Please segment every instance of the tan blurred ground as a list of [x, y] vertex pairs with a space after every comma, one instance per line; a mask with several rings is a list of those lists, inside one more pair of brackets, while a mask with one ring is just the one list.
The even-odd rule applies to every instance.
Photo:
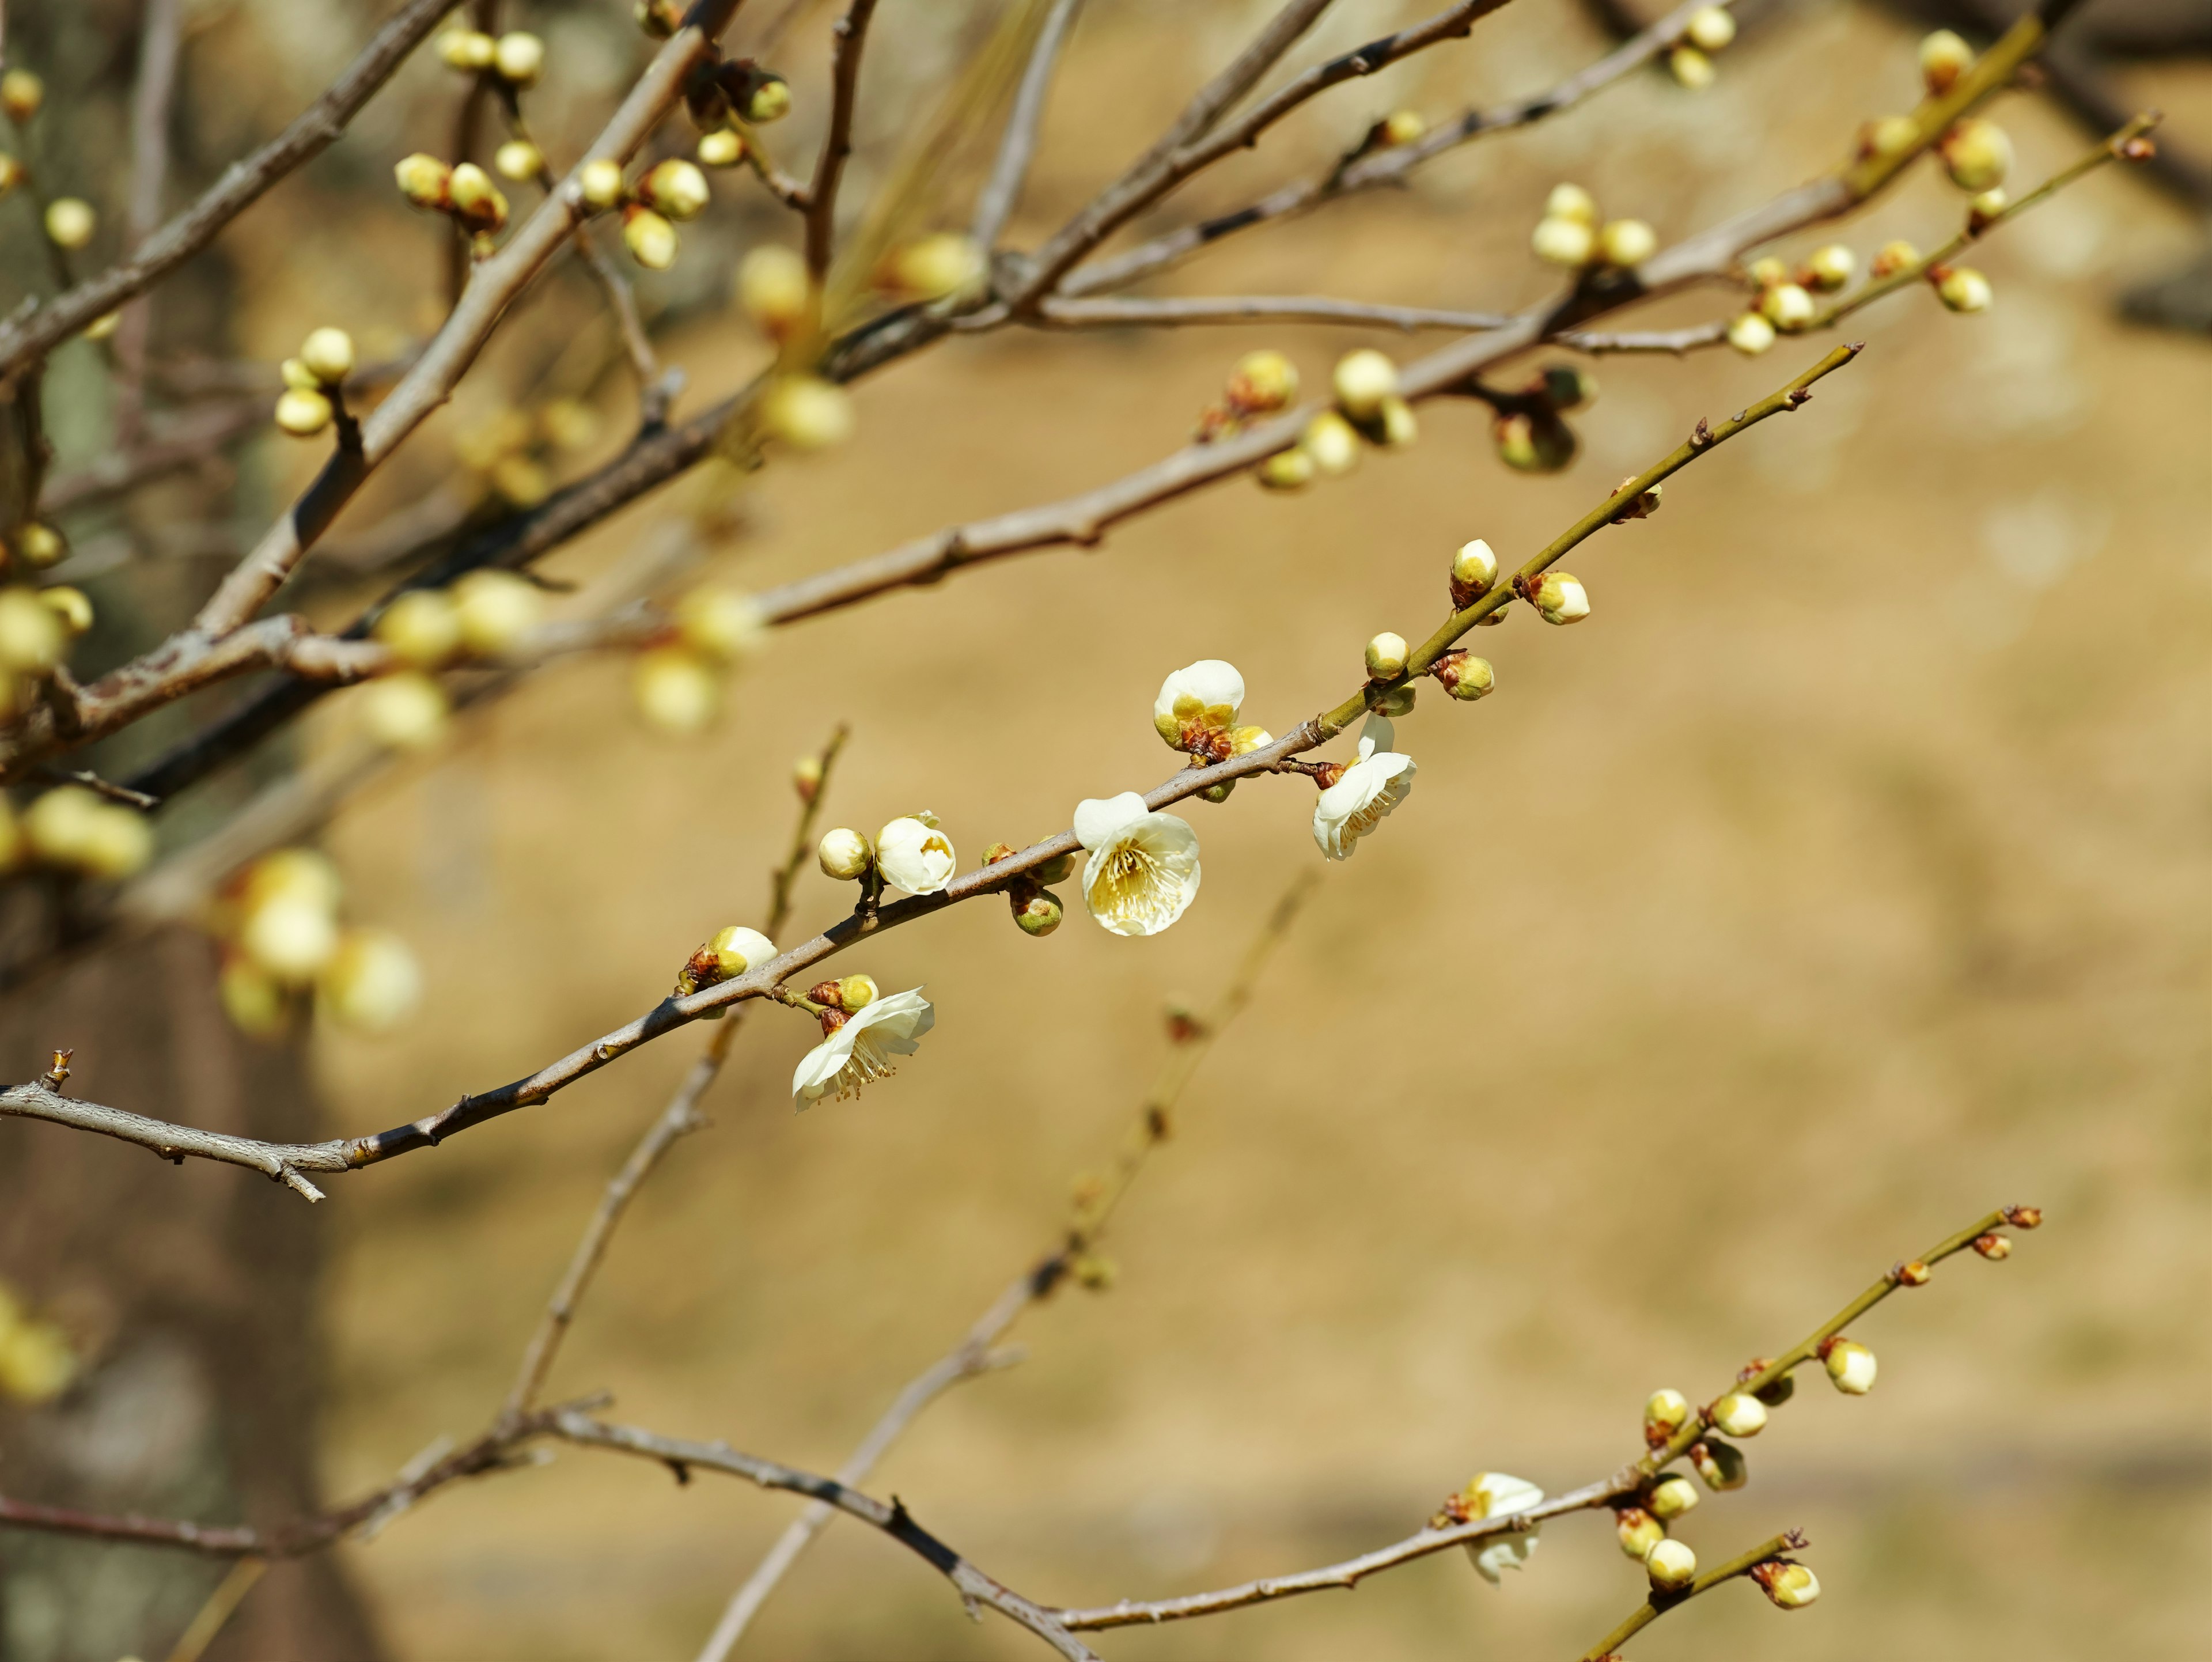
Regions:
[[[1583, 629], [1485, 631], [1501, 691], [1478, 708], [1429, 697], [1399, 731], [1423, 769], [1412, 801], [1327, 883], [1120, 1221], [1115, 1292], [1062, 1296], [1025, 1326], [1031, 1358], [941, 1404], [873, 1482], [1012, 1585], [1054, 1603], [1156, 1595], [1317, 1562], [1402, 1535], [1479, 1468], [1565, 1488], [1632, 1456], [1637, 1404], [1658, 1384], [1709, 1393], [1745, 1358], [1794, 1339], [1883, 1267], [1997, 1203], [2039, 1201], [2051, 1223], [2001, 1268], [1969, 1257], [1867, 1324], [1883, 1380], [1863, 1403], [1813, 1388], [1752, 1449], [1755, 1482], [1689, 1518], [1681, 1533], [1710, 1558], [1802, 1525], [1829, 1597], [1787, 1622], [1747, 1593], [1705, 1602], [1639, 1643], [1637, 1659], [2181, 1655], [2207, 1620], [2207, 678], [2211, 369], [2203, 344], [2117, 326], [2109, 295], [2186, 252], [2183, 217], [2133, 180], [2103, 174], [1985, 251], [1996, 309], [1961, 320], [1909, 294], [1867, 315], [1862, 363], [1670, 487], [1664, 513], [1575, 556], [1597, 609]], [[428, 961], [429, 1016], [409, 1044], [329, 1043], [325, 1069], [337, 1124], [368, 1130], [517, 1074], [644, 1008], [712, 928], [752, 919], [791, 814], [787, 764], [840, 719], [855, 725], [831, 815], [866, 827], [927, 804], [969, 857], [1063, 826], [1076, 798], [1153, 784], [1168, 766], [1145, 716], [1161, 674], [1200, 655], [1231, 658], [1277, 731], [1347, 690], [1368, 633], [1431, 626], [1450, 549], [1478, 533], [1516, 560], [1691, 427], [1772, 387], [1814, 351], [1787, 342], [1766, 360], [1607, 361], [1577, 467], [1532, 482], [1492, 461], [1479, 406], [1425, 408], [1419, 446], [1296, 499], [1231, 484], [1121, 529], [1096, 553], [1029, 557], [784, 632], [737, 691], [737, 720], [693, 746], [640, 737], [613, 663], [564, 668], [347, 814], [335, 840], [363, 914], [404, 929]], [[556, 1381], [615, 1390], [622, 1417], [825, 1468], [1053, 1233], [1072, 1174], [1105, 1157], [1163, 1051], [1162, 1003], [1215, 987], [1279, 890], [1316, 861], [1304, 786], [1280, 780], [1199, 811], [1205, 892], [1168, 935], [1124, 942], [1078, 921], [1038, 944], [981, 904], [902, 932], [847, 961], [892, 987], [927, 983], [940, 1026], [895, 1082], [798, 1119], [783, 1084], [806, 1035], [781, 1011], [755, 1015], [712, 1113], [641, 1200]], [[1418, 190], [1235, 240], [1176, 280], [1188, 292], [1313, 292], [1489, 308], [1543, 292], [1522, 240], [1557, 177], [1679, 235], [1813, 173], [1858, 119], [1911, 94], [1912, 37], [1874, 13], [1824, 9], [1741, 46], [1703, 99], [1642, 76], [1575, 115], [1437, 164]], [[345, 1185], [329, 1477], [350, 1490], [489, 1411], [598, 1188], [695, 1051], [684, 1034], [538, 1109]], [[851, 448], [762, 475], [732, 577], [757, 585], [1111, 477], [1177, 444], [1249, 332], [957, 343], [866, 384]], [[350, 1555], [409, 1659], [687, 1657], [793, 1506], [737, 1485], [570, 1453], [552, 1467], [446, 1496]], [[1114, 1658], [1563, 1656], [1588, 1645], [1639, 1596], [1601, 1520], [1567, 1519], [1501, 1593], [1443, 1557], [1336, 1597], [1101, 1641]], [[999, 1622], [976, 1629], [917, 1560], [842, 1525], [788, 1581], [748, 1653], [805, 1659], [1015, 1655], [1030, 1641]], [[1231, 40], [1229, 17], [1154, 7], [1085, 22], [1031, 202], [1036, 230], [1134, 149]], [[1352, 88], [1195, 199], [1235, 201], [1398, 100], [1432, 113], [1547, 85], [1599, 46], [1578, 11], [1528, 1], [1384, 83]], [[1850, 231], [1937, 240], [1958, 210], [1923, 180]], [[718, 326], [676, 343], [701, 389], [726, 386], [757, 350]], [[2046, 109], [2005, 106], [2031, 180], [2081, 148]], [[2203, 148], [2212, 86], [2174, 74], [2145, 84]], [[665, 508], [637, 511], [556, 569], [596, 569]], [[1353, 336], [1279, 332], [1310, 378]], [[810, 873], [799, 920], [818, 928], [843, 900]], [[1346, 46], [1382, 26], [1366, 7], [1326, 38]]]

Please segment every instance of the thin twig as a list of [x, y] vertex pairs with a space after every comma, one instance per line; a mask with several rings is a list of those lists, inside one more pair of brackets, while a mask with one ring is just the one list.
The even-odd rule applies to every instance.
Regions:
[[1793, 1530], [1765, 1543], [1701, 1575], [1680, 1591], [1671, 1594], [1654, 1591], [1642, 1606], [1583, 1656], [1583, 1662], [1606, 1662], [1617, 1657], [1618, 1647], [1660, 1616], [1727, 1582], [1746, 1575], [1759, 1565], [1771, 1561], [1782, 1553], [1805, 1549], [1808, 1542], [1802, 1532]]
[[1018, 204], [1031, 165], [1055, 70], [1083, 0], [1054, 0], [1033, 46], [989, 176], [978, 198], [970, 234], [975, 244], [988, 254], [994, 249]]
[[868, 29], [878, 0], [851, 0], [851, 5], [833, 29], [832, 94], [828, 131], [807, 194], [805, 217], [807, 266], [818, 284], [825, 277], [834, 253], [836, 216], [840, 181], [849, 155], [860, 70]]
[[1056, 327], [1164, 326], [1273, 322], [1379, 325], [1407, 332], [1427, 329], [1477, 332], [1502, 328], [1512, 321], [1510, 315], [1370, 303], [1328, 297], [1251, 295], [1139, 298], [1049, 299], [1038, 307], [1037, 320]]
[[167, 1662], [198, 1662], [269, 1567], [266, 1559], [242, 1557], [211, 1592], [169, 1653]]
[[[926, 1407], [951, 1386], [1000, 1366], [999, 1343], [1031, 1306], [1047, 1298], [1062, 1283], [1074, 1262], [1094, 1248], [1151, 1152], [1170, 1134], [1173, 1111], [1194, 1071], [1220, 1035], [1248, 1003], [1259, 975], [1319, 880], [1309, 875], [1297, 880], [1275, 906], [1218, 1001], [1172, 1050], [1143, 1100], [1137, 1122], [1105, 1187], [1081, 1208], [1059, 1245], [1017, 1278], [974, 1323], [955, 1347], [908, 1384], [839, 1470], [839, 1482], [858, 1486]], [[793, 1520], [733, 1596], [696, 1662], [724, 1662], [777, 1584], [835, 1516], [834, 1507], [817, 1501]]]
[[[181, 0], [147, 0], [142, 15], [138, 66], [131, 107], [132, 171], [126, 221], [128, 242], [134, 253], [157, 228], [168, 169], [168, 127], [179, 51]], [[118, 447], [129, 446], [136, 439], [143, 413], [144, 361], [150, 327], [152, 301], [147, 297], [124, 308], [112, 344], [118, 368], [113, 423]]]
[[27, 316], [13, 315], [0, 323], [0, 378], [3, 378], [153, 285], [212, 240], [222, 228], [278, 182], [333, 143], [351, 119], [450, 9], [454, 0], [410, 0], [375, 36], [324, 94], [276, 138], [231, 167], [196, 204], [165, 224], [125, 263], [75, 286]]

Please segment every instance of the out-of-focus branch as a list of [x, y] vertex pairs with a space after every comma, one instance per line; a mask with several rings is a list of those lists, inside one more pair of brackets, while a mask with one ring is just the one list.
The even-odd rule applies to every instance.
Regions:
[[1057, 63], [1084, 0], [1054, 0], [1033, 46], [989, 176], [977, 202], [970, 234], [975, 244], [987, 254], [994, 248], [1018, 202], [1034, 155]]
[[835, 224], [840, 182], [850, 150], [858, 81], [867, 33], [877, 0], [854, 0], [833, 30], [832, 94], [828, 130], [807, 195], [805, 216], [806, 258], [810, 270], [818, 283], [827, 272], [835, 250]]
[[[1184, 1031], [1143, 1099], [1138, 1119], [1110, 1176], [1079, 1211], [1060, 1244], [1016, 1279], [975, 1321], [955, 1347], [908, 1383], [839, 1470], [839, 1482], [858, 1486], [927, 1405], [952, 1386], [1003, 1364], [998, 1344], [1030, 1306], [1048, 1297], [1097, 1244], [1151, 1152], [1170, 1135], [1173, 1111], [1189, 1081], [1218, 1038], [1247, 1004], [1258, 977], [1319, 880], [1309, 875], [1296, 881], [1277, 904], [1213, 1007]], [[723, 1662], [784, 1575], [836, 1515], [833, 1507], [817, 1501], [793, 1521], [732, 1598], [696, 1662]]]
[[[168, 126], [179, 52], [181, 0], [146, 0], [141, 21], [138, 67], [131, 107], [132, 172], [126, 217], [126, 232], [134, 252], [157, 229], [168, 168]], [[143, 300], [125, 307], [118, 325], [113, 347], [119, 372], [115, 391], [114, 430], [118, 445], [126, 446], [136, 439], [143, 411], [144, 358], [150, 325], [151, 301]]]
[[[721, 1023], [666, 1106], [609, 1184], [532, 1339], [501, 1415], [502, 1422], [512, 1422], [533, 1407], [579, 1306], [635, 1193], [676, 1141], [706, 1124], [696, 1108], [727, 1057], [739, 1025], [740, 1010]], [[799, 870], [812, 850], [814, 828], [836, 762], [850, 730], [840, 725], [818, 754], [815, 787], [802, 801], [789, 852], [772, 875], [770, 905], [763, 933], [773, 939], [788, 920], [791, 892]], [[840, 1478], [849, 1484], [860, 1482], [864, 1474]]]
[[325, 93], [275, 139], [231, 167], [193, 206], [171, 220], [139, 247], [127, 262], [76, 285], [27, 315], [13, 315], [0, 323], [0, 377], [5, 377], [153, 285], [212, 240], [222, 228], [279, 181], [335, 142], [349, 120], [453, 5], [453, 0], [411, 0], [376, 35]]
[[154, 478], [196, 466], [218, 454], [228, 445], [268, 423], [270, 399], [258, 395], [233, 400], [212, 401], [179, 414], [153, 437], [142, 436], [131, 447], [113, 449], [70, 472], [57, 475], [46, 483], [40, 496], [39, 513], [47, 516], [129, 491]]
[[1395, 306], [1316, 296], [1254, 296], [1143, 298], [1047, 299], [1036, 314], [1041, 322], [1057, 327], [1170, 326], [1271, 322], [1375, 325], [1409, 332], [1426, 329], [1476, 332], [1501, 328], [1511, 321], [1509, 314]]

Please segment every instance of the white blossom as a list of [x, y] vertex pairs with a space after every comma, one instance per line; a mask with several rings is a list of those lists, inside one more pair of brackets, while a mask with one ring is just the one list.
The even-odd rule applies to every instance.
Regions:
[[[1522, 1479], [1505, 1474], [1485, 1472], [1474, 1478], [1464, 1493], [1470, 1519], [1510, 1518], [1540, 1505], [1545, 1498], [1543, 1491]], [[1466, 1549], [1477, 1571], [1493, 1585], [1501, 1584], [1504, 1568], [1522, 1568], [1539, 1545], [1537, 1528], [1467, 1542]]]
[[1333, 860], [1348, 859], [1359, 838], [1369, 833], [1409, 794], [1417, 767], [1411, 758], [1394, 751], [1395, 731], [1392, 723], [1382, 715], [1370, 715], [1362, 729], [1358, 759], [1349, 765], [1336, 782], [1321, 792], [1315, 807], [1314, 836], [1323, 854]]
[[864, 1085], [895, 1073], [893, 1056], [915, 1054], [920, 1038], [934, 1026], [933, 1008], [917, 988], [875, 1000], [850, 1016], [801, 1059], [793, 1078], [793, 1105], [800, 1111], [824, 1096], [857, 1096]]
[[942, 891], [957, 867], [953, 845], [938, 828], [938, 819], [925, 809], [916, 814], [896, 819], [881, 828], [877, 839], [877, 861], [886, 880], [913, 894], [928, 894]]
[[1149, 811], [1139, 794], [1126, 792], [1109, 799], [1087, 799], [1078, 805], [1073, 825], [1079, 842], [1091, 854], [1081, 877], [1085, 906], [1102, 927], [1121, 935], [1150, 935], [1167, 928], [1183, 914], [1199, 890], [1200, 877], [1198, 838], [1190, 825], [1178, 817]]
[[1186, 748], [1186, 740], [1208, 729], [1226, 729], [1235, 725], [1244, 696], [1244, 684], [1236, 667], [1223, 661], [1204, 659], [1168, 675], [1154, 703], [1155, 727], [1165, 742], [1177, 748]]

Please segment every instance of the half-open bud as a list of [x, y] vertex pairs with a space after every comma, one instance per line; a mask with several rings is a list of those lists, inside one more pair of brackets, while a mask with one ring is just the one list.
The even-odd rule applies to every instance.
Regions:
[[817, 846], [817, 861], [823, 873], [836, 880], [857, 880], [866, 876], [873, 863], [872, 848], [863, 835], [850, 828], [840, 827], [825, 833]]
[[1693, 1468], [1708, 1488], [1717, 1492], [1742, 1488], [1747, 1480], [1747, 1466], [1742, 1453], [1732, 1446], [1717, 1439], [1707, 1439], [1692, 1446], [1687, 1454]]
[[1455, 555], [1449, 575], [1450, 596], [1455, 610], [1462, 610], [1489, 591], [1495, 582], [1499, 567], [1495, 554], [1486, 540], [1478, 538], [1462, 545]]
[[1024, 897], [1009, 896], [1013, 919], [1025, 934], [1040, 938], [1049, 934], [1060, 927], [1064, 916], [1062, 904], [1057, 896], [1048, 891], [1037, 889]]
[[1565, 626], [1589, 617], [1591, 606], [1584, 586], [1571, 574], [1555, 571], [1546, 573], [1538, 581], [1529, 586], [1528, 599], [1546, 622]]
[[1495, 671], [1490, 661], [1458, 648], [1440, 654], [1430, 671], [1455, 699], [1471, 702], [1486, 696], [1495, 688]]
[[1820, 1595], [1819, 1580], [1808, 1567], [1789, 1560], [1771, 1560], [1755, 1566], [1749, 1573], [1777, 1607], [1787, 1610], [1801, 1609], [1814, 1602]]
[[1711, 1415], [1712, 1424], [1732, 1437], [1747, 1438], [1757, 1435], [1767, 1423], [1768, 1413], [1766, 1406], [1755, 1397], [1745, 1392], [1733, 1391], [1722, 1397], [1712, 1406]]
[[1852, 1341], [1833, 1336], [1822, 1342], [1819, 1351], [1830, 1379], [1838, 1391], [1850, 1395], [1864, 1395], [1870, 1391], [1875, 1384], [1878, 1371], [1876, 1357], [1869, 1348]]
[[1384, 680], [1395, 679], [1405, 671], [1408, 646], [1404, 637], [1389, 630], [1375, 635], [1367, 644], [1364, 652], [1364, 661], [1370, 679]]
[[1668, 1537], [1655, 1543], [1643, 1561], [1652, 1588], [1660, 1592], [1674, 1592], [1688, 1587], [1697, 1576], [1697, 1561], [1694, 1552], [1683, 1542]]

